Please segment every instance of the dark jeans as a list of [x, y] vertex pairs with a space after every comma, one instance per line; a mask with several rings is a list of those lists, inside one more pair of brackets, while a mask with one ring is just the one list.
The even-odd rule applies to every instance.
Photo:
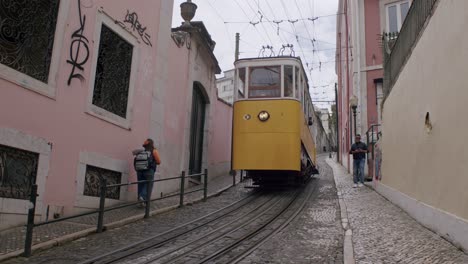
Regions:
[[356, 185], [359, 182], [363, 184], [364, 184], [364, 173], [365, 159], [354, 159], [353, 162], [353, 167], [354, 175], [353, 180]]
[[[146, 200], [147, 196], [147, 191], [148, 185], [149, 183], [150, 198], [151, 196], [151, 192], [153, 188], [153, 182], [147, 183], [149, 182], [146, 182], [142, 183], [138, 183], [138, 198], [140, 198], [140, 197], [144, 200]], [[154, 180], [154, 177], [155, 171], [151, 169], [147, 170], [141, 171], [137, 171], [137, 177], [138, 181], [149, 180]]]

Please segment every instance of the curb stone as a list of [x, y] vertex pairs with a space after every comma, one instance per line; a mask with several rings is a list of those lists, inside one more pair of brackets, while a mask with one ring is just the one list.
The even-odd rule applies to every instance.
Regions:
[[[72, 241], [88, 236], [96, 232], [96, 227], [93, 227], [77, 232], [44, 242], [37, 244], [32, 246], [32, 253], [33, 253], [49, 249], [66, 243]], [[143, 219], [144, 214], [141, 214], [130, 217], [114, 222], [108, 224], [104, 226], [104, 230], [108, 230], [117, 228], [132, 223], [136, 222]], [[9, 259], [21, 256], [24, 252], [24, 250], [17, 250], [0, 256], [0, 262]], [[177, 209], [180, 205], [175, 205], [151, 211], [149, 216], [153, 216]], [[217, 196], [235, 186], [231, 185], [226, 187], [219, 189], [213, 193], [207, 195], [207, 199]], [[189, 202], [185, 202], [184, 205], [194, 204], [203, 201], [203, 197]]]
[[338, 198], [339, 202], [341, 218], [342, 225], [344, 232], [344, 236], [343, 251], [344, 259], [343, 257], [344, 264], [354, 264], [355, 262], [353, 246], [352, 239], [352, 230], [348, 220], [347, 207], [342, 195], [341, 185], [340, 187], [336, 178], [336, 172], [333, 168], [332, 163], [334, 163], [333, 159], [327, 158], [326, 161], [328, 165], [332, 168], [333, 172], [333, 177], [337, 191]]

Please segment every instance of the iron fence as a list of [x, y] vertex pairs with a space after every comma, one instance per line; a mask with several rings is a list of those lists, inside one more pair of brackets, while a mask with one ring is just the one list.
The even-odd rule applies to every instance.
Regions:
[[386, 98], [390, 92], [398, 77], [404, 64], [411, 53], [411, 51], [416, 42], [419, 37], [426, 22], [432, 14], [436, 3], [439, 0], [414, 0], [399, 33], [384, 33], [383, 38], [384, 68], [384, 98]]
[[[52, 220], [38, 223], [34, 222], [38, 186], [35, 184], [31, 185], [30, 200], [31, 205], [28, 211], [27, 229], [25, 241], [24, 256], [27, 257], [31, 256], [32, 252], [32, 245], [33, 231], [35, 227], [41, 226], [63, 221], [98, 213], [96, 233], [101, 233], [104, 229], [104, 214], [107, 212], [127, 207], [137, 205], [142, 203], [141, 201], [126, 203], [121, 205], [109, 207], [105, 206], [108, 190], [118, 188], [125, 186], [135, 185], [141, 183], [147, 183], [147, 196], [145, 200], [145, 211], [144, 218], [148, 218], [150, 215], [150, 207], [152, 202], [169, 198], [179, 196], [179, 207], [184, 207], [184, 196], [188, 194], [203, 191], [203, 200], [206, 201], [208, 193], [208, 171], [206, 168], [203, 173], [188, 175], [183, 170], [181, 176], [154, 180], [147, 180], [118, 184], [112, 184], [108, 185], [106, 178], [101, 178], [99, 188], [99, 209], [84, 213]], [[159, 198], [151, 199], [151, 193], [152, 183], [159, 182], [168, 181], [170, 180], [180, 180], [180, 191], [176, 193]], [[185, 180], [193, 177], [204, 177], [203, 188], [196, 189], [186, 192], [185, 189]], [[233, 177], [233, 183], [235, 186], [235, 174]]]
[[374, 148], [375, 144], [380, 138], [381, 137], [380, 124], [372, 124], [366, 133], [367, 142], [367, 146], [370, 146], [372, 149], [372, 159], [373, 161], [375, 157]]

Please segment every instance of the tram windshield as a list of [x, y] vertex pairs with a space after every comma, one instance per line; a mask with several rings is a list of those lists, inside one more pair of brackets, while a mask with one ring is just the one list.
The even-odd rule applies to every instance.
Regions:
[[281, 97], [281, 66], [265, 66], [261, 67], [255, 67], [249, 68], [249, 98]]

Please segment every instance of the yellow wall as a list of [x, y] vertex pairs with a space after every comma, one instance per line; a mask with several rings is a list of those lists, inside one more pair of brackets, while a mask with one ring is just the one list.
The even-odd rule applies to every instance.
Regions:
[[[383, 130], [382, 147], [383, 155], [382, 174], [383, 178], [382, 183], [419, 201], [464, 219], [468, 219], [468, 142], [465, 138], [468, 134], [468, 57], [468, 35], [465, 30], [468, 26], [468, 1], [452, 0], [441, 1], [385, 103], [383, 113]], [[433, 129], [428, 134], [425, 124], [425, 116], [429, 111]]]

